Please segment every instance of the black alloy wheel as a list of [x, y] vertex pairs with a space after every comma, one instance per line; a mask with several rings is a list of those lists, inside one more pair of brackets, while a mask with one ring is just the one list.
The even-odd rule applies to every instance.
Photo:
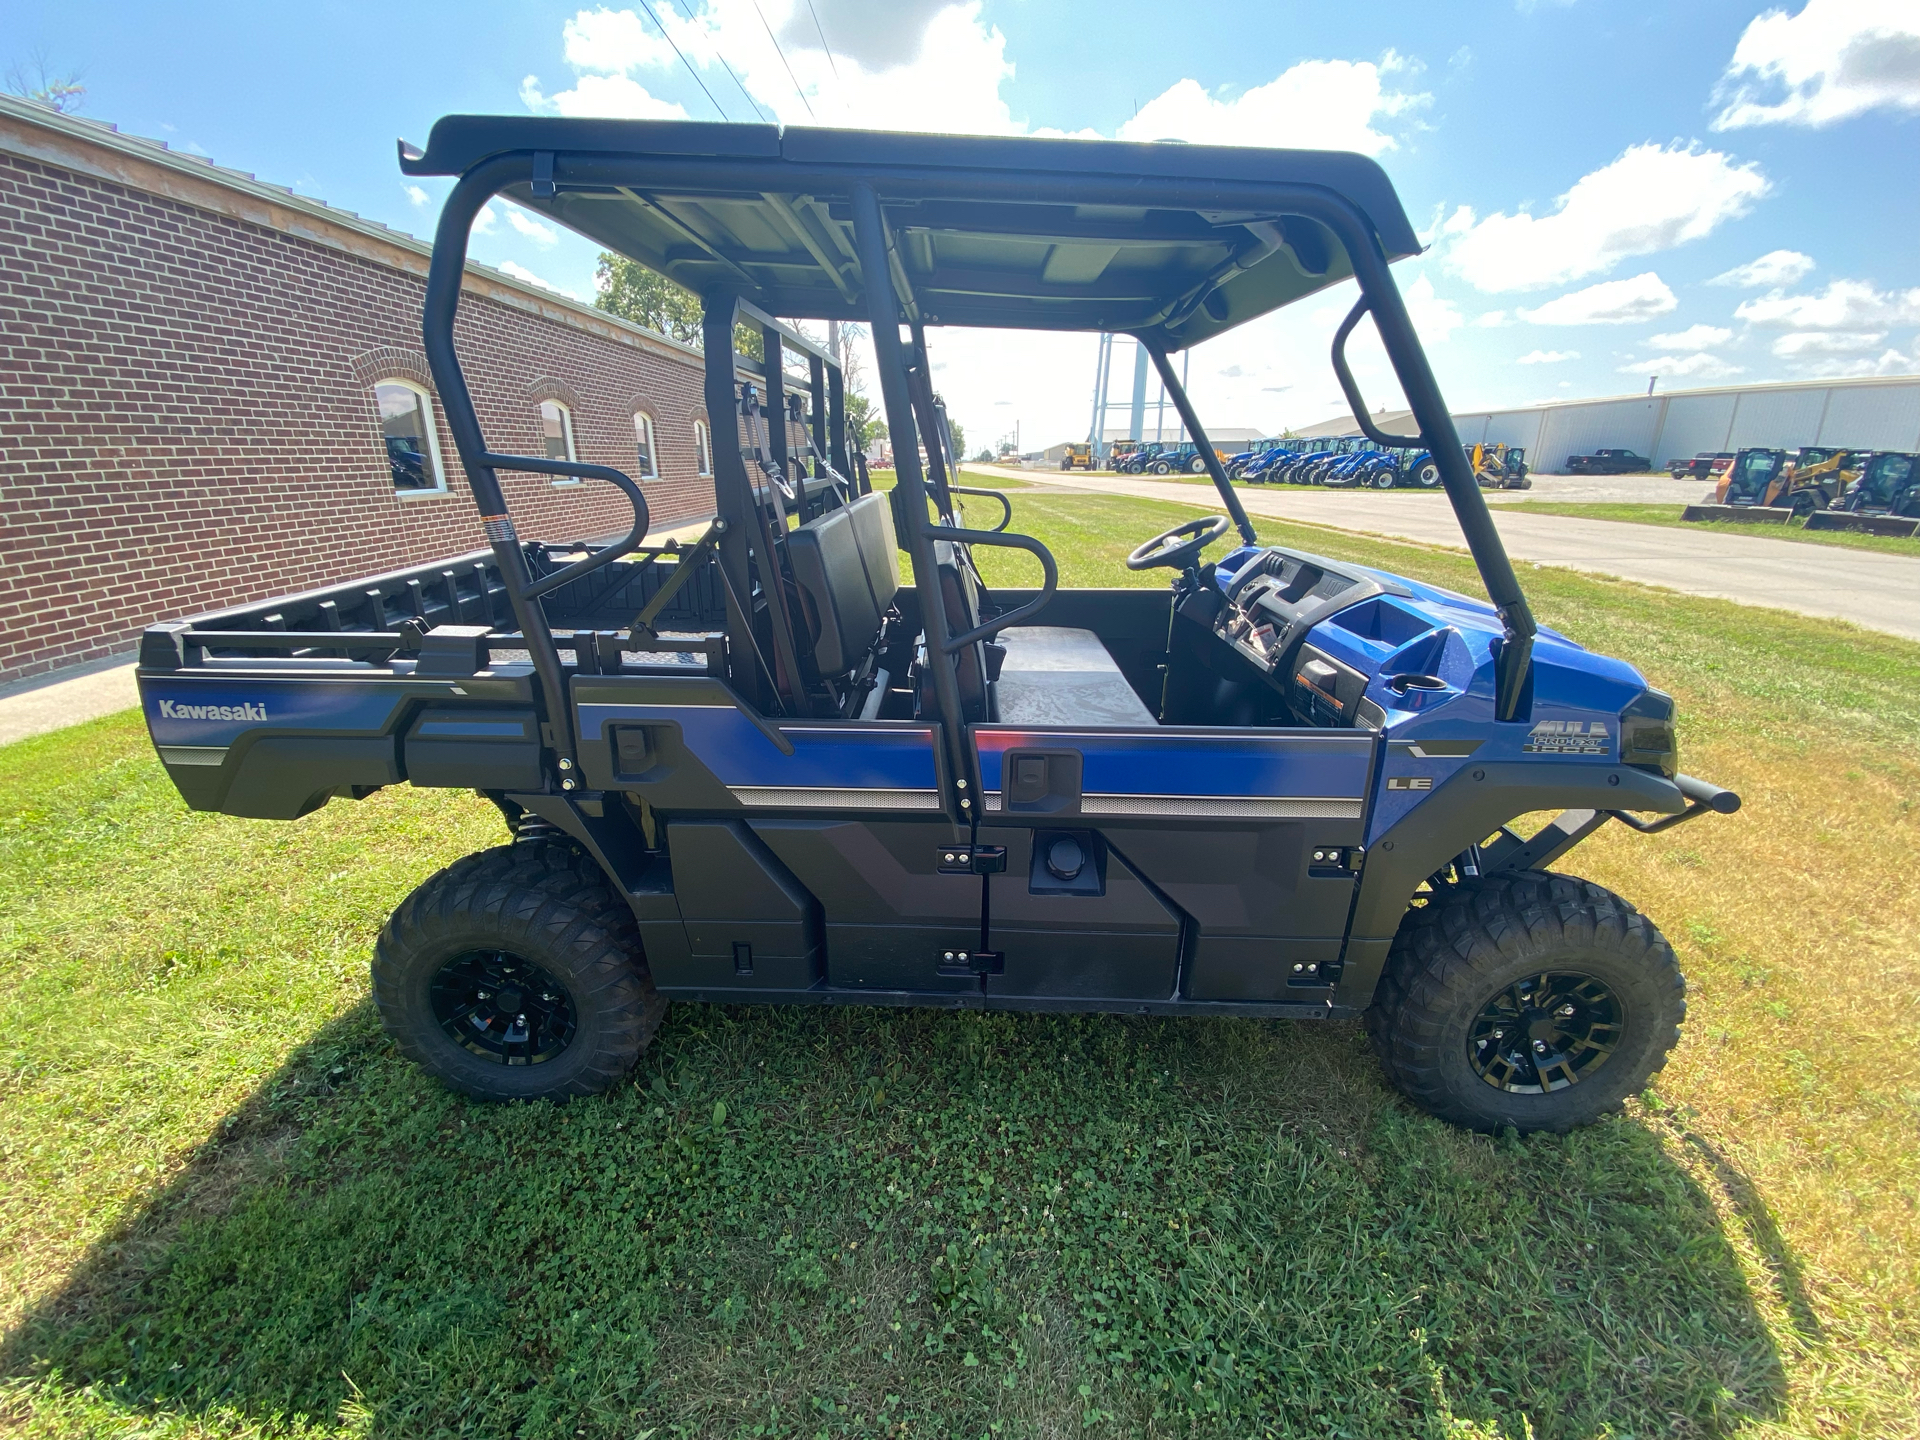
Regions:
[[1611, 990], [1596, 977], [1578, 972], [1547, 972], [1517, 980], [1496, 993], [1483, 1005], [1468, 1037], [1468, 1058], [1477, 1076], [1496, 1089], [1514, 1094], [1547, 1094], [1586, 1081], [1608, 1061], [1624, 1032], [1624, 1007]]
[[1389, 1080], [1430, 1115], [1473, 1129], [1564, 1132], [1619, 1109], [1626, 1099], [1643, 1091], [1677, 1042], [1686, 1011], [1685, 984], [1672, 950], [1655, 926], [1618, 895], [1575, 877], [1532, 871], [1505, 871], [1435, 887], [1403, 917], [1366, 1020]]
[[666, 1003], [652, 984], [631, 908], [588, 854], [568, 841], [528, 839], [466, 857], [425, 880], [396, 910], [376, 944], [372, 973], [374, 997], [384, 1027], [402, 1054], [458, 1092], [486, 1101], [565, 1100], [602, 1092], [626, 1074], [659, 1027]]
[[501, 1065], [537, 1065], [555, 1059], [570, 1045], [577, 1027], [574, 999], [564, 983], [540, 966], [502, 950], [473, 950], [458, 954], [443, 964], [429, 985], [433, 1015], [447, 1037], [472, 1054]]

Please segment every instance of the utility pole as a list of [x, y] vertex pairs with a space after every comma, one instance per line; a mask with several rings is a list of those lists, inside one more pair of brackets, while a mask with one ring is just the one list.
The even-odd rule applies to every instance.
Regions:
[[1145, 346], [1136, 341], [1136, 358], [1131, 400], [1131, 407], [1128, 439], [1137, 442], [1143, 438], [1148, 356]]

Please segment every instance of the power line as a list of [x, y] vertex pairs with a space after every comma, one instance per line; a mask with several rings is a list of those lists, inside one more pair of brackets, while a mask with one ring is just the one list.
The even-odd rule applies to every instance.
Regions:
[[827, 55], [837, 84], [844, 84], [838, 73], [836, 60], [830, 45], [827, 41], [814, 4], [814, 0], [807, 0], [808, 9], [816, 27], [816, 32], [821, 40], [823, 49]]
[[[747, 99], [757, 118], [764, 122], [768, 119], [757, 102], [744, 85], [718, 47], [717, 40], [711, 41], [714, 54], [732, 79], [743, 97]], [[687, 22], [691, 25], [695, 23], [689, 10]]]
[[687, 58], [659, 20], [647, 0], [641, 0], [641, 4], [663, 36], [681, 60], [721, 117], [724, 122], [731, 123], [729, 117], [705, 85], [697, 70]]
[[803, 103], [810, 118], [815, 118], [811, 105], [792, 70], [777, 39], [774, 35], [765, 17], [758, 0], [754, 0], [754, 7], [773, 46]]

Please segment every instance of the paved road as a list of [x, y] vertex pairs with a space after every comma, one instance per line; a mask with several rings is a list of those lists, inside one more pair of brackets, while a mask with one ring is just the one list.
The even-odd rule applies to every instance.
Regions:
[[[1620, 577], [1687, 593], [1847, 620], [1868, 628], [1920, 640], [1920, 557], [1666, 527], [1517, 512], [1498, 504], [1492, 506], [1504, 543], [1516, 559]], [[1238, 489], [1248, 514], [1321, 524], [1341, 529], [1462, 547], [1464, 543], [1444, 494], [1358, 492], [1285, 486]], [[1699, 498], [1706, 486], [1664, 477], [1583, 479], [1539, 476], [1534, 491], [1500, 495], [1500, 499], [1640, 499], [1657, 503]], [[1221, 508], [1211, 486], [981, 466], [968, 468], [1044, 485], [1172, 500], [1211, 509]]]

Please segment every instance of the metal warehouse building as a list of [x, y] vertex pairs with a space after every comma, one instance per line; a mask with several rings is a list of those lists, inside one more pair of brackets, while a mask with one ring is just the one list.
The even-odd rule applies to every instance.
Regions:
[[1840, 446], [1920, 452], [1920, 375], [1884, 378], [1778, 383], [1675, 391], [1651, 395], [1551, 403], [1514, 409], [1458, 413], [1454, 418], [1463, 444], [1500, 443], [1523, 446], [1535, 471], [1560, 472], [1569, 455], [1621, 447], [1649, 456], [1658, 467], [1675, 458], [1752, 447]]

